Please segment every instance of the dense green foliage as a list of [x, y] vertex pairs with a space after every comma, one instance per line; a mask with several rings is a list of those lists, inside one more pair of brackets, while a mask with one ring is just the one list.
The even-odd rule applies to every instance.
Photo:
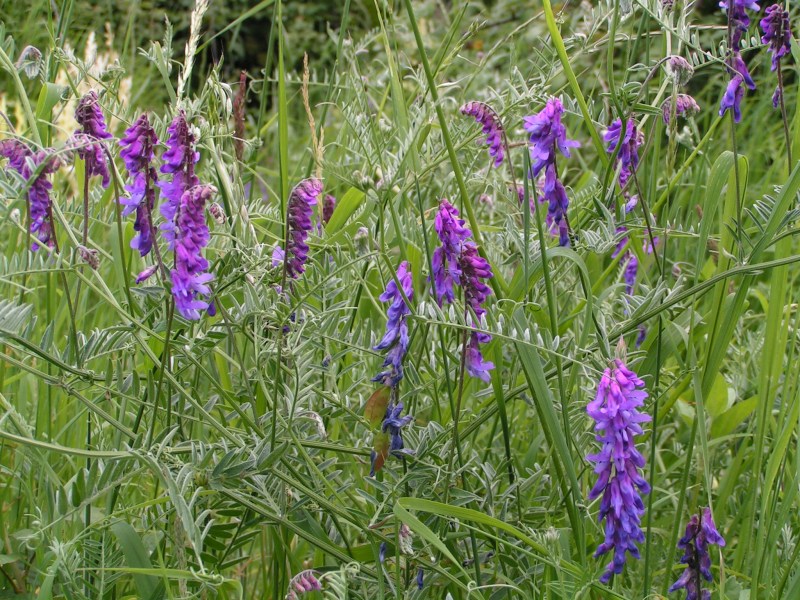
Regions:
[[[29, 251], [28, 180], [7, 167], [0, 175], [0, 598], [285, 598], [296, 575], [310, 568], [323, 587], [306, 598], [683, 598], [685, 592], [666, 592], [683, 570], [677, 545], [690, 516], [709, 506], [727, 546], [711, 548], [714, 599], [799, 598], [800, 389], [797, 232], [800, 138], [796, 42], [784, 65], [786, 124], [770, 99], [777, 80], [753, 19], [744, 54], [758, 86], [743, 97], [741, 124], [717, 112], [726, 85], [724, 12], [645, 0], [558, 5], [514, 0], [469, 3], [428, 0], [297, 2], [63, 2], [1, 3], [1, 137], [55, 150], [65, 163], [53, 176], [53, 222], [58, 248]], [[128, 181], [116, 140], [146, 110], [162, 143], [179, 108], [197, 129], [200, 181], [214, 185], [223, 217], [207, 217], [215, 315], [189, 322], [176, 312], [168, 278], [133, 281], [152, 260], [132, 251], [133, 224], [116, 201]], [[645, 434], [636, 437], [652, 492], [644, 496], [642, 555], [607, 585], [598, 582], [609, 558], [592, 556], [605, 535], [590, 491], [597, 477], [586, 457], [600, 448], [585, 409], [613, 357], [622, 357], [647, 385]], [[461, 298], [440, 308], [431, 290], [434, 219], [442, 197], [457, 205], [494, 272], [481, 328], [493, 336], [483, 355], [495, 364], [489, 383], [464, 375], [463, 339], [475, 324]], [[395, 391], [414, 421], [402, 431], [408, 455], [389, 455], [375, 477], [368, 476], [388, 392], [373, 381], [385, 354], [374, 349], [386, 327], [387, 305], [379, 298], [403, 261], [409, 261], [414, 285], [404, 377]], [[551, 97], [561, 98], [568, 137], [582, 142], [557, 168], [569, 194], [570, 247], [561, 247], [547, 229], [545, 206], [536, 202], [523, 117], [539, 112]], [[287, 204], [294, 185], [315, 173], [338, 202], [330, 222], [311, 231], [306, 273], [290, 284], [272, 251], [286, 239]], [[94, 88], [114, 138], [105, 145], [116, 160], [110, 187], [86, 178], [85, 161], [68, 147], [77, 98]], [[629, 214], [602, 133], [616, 118], [635, 119], [644, 136], [635, 183], [639, 204]], [[476, 122], [458, 112], [471, 99], [489, 103], [501, 117], [511, 145], [505, 163], [494, 169]], [[662, 120], [662, 106], [678, 93], [692, 93], [702, 110], [690, 119]], [[238, 158], [234, 135], [240, 69], [247, 68], [244, 149]], [[662, 58], [683, 55], [696, 69], [685, 87], [668, 76]], [[43, 54], [27, 71], [17, 59], [28, 44]], [[626, 290], [625, 269], [631, 255], [639, 261], [636, 284]], [[84, 189], [89, 193], [88, 236], [84, 242]], [[97, 251], [98, 269], [86, 263], [86, 249]], [[303, 82], [303, 53], [309, 54], [309, 81]]]

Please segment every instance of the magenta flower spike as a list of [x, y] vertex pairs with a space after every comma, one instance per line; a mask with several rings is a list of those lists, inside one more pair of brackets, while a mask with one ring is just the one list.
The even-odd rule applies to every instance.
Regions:
[[502, 163], [504, 159], [504, 143], [503, 139], [504, 133], [502, 122], [498, 114], [487, 104], [477, 101], [472, 101], [461, 106], [460, 111], [463, 115], [472, 116], [481, 127], [486, 137], [485, 142], [489, 148], [489, 155], [494, 158], [494, 166], [499, 167]]
[[131, 241], [131, 247], [139, 251], [141, 256], [145, 256], [151, 251], [153, 244], [153, 235], [152, 212], [154, 208], [156, 188], [158, 184], [158, 174], [152, 163], [158, 139], [155, 132], [148, 119], [147, 115], [143, 113], [125, 133], [119, 143], [122, 148], [120, 155], [132, 180], [125, 188], [130, 197], [123, 197], [118, 200], [125, 207], [121, 215], [126, 216], [135, 211], [134, 230], [138, 233]]
[[711, 560], [708, 549], [709, 545], [725, 546], [726, 542], [716, 528], [709, 508], [703, 508], [700, 516], [695, 514], [690, 519], [687, 525], [685, 534], [678, 543], [678, 547], [684, 551], [680, 563], [687, 565], [684, 571], [676, 582], [669, 589], [670, 593], [683, 588], [686, 592], [686, 600], [711, 600], [711, 591], [702, 589], [702, 581], [712, 582], [713, 578], [711, 571]]
[[86, 177], [101, 176], [102, 187], [108, 187], [110, 179], [106, 155], [101, 141], [112, 137], [108, 130], [101, 110], [96, 92], [90, 91], [79, 100], [75, 113], [75, 120], [81, 127], [76, 131], [72, 142], [75, 146], [79, 157], [85, 161], [86, 167]]
[[388, 317], [385, 334], [381, 340], [373, 349], [378, 350], [388, 350], [383, 365], [386, 369], [374, 377], [373, 381], [380, 382], [389, 387], [395, 387], [403, 377], [403, 360], [408, 349], [409, 341], [408, 327], [405, 316], [412, 314], [403, 296], [411, 301], [414, 295], [412, 274], [408, 262], [404, 261], [400, 265], [397, 272], [397, 279], [401, 284], [402, 294], [394, 279], [389, 281], [385, 291], [379, 298], [382, 302], [389, 302]]

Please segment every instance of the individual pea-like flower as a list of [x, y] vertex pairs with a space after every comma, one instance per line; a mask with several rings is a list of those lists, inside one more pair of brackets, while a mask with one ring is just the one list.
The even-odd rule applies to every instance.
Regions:
[[124, 186], [130, 197], [123, 197], [118, 200], [125, 207], [121, 215], [126, 216], [135, 211], [134, 229], [137, 233], [131, 242], [131, 247], [139, 251], [141, 256], [145, 256], [151, 251], [153, 243], [153, 234], [152, 213], [155, 201], [155, 191], [158, 184], [158, 174], [152, 163], [158, 138], [146, 114], [142, 114], [127, 131], [119, 143], [121, 147], [120, 155], [133, 182]]
[[762, 43], [768, 45], [768, 50], [772, 55], [772, 63], [771, 70], [776, 71], [781, 60], [785, 56], [789, 55], [791, 51], [791, 41], [792, 37], [789, 17], [789, 13], [779, 4], [775, 3], [766, 9], [764, 18], [760, 20], [760, 25], [763, 32], [761, 39]]
[[40, 50], [32, 45], [29, 45], [23, 48], [17, 61], [15, 67], [25, 73], [26, 77], [30, 79], [33, 79], [37, 77], [41, 71], [43, 65], [42, 54]]
[[471, 116], [482, 126], [482, 130], [486, 137], [485, 142], [489, 148], [489, 155], [494, 158], [494, 166], [497, 167], [501, 165], [504, 159], [504, 131], [502, 122], [499, 116], [488, 104], [477, 101], [471, 101], [460, 107], [460, 112], [465, 115]]
[[628, 252], [625, 261], [625, 266], [623, 274], [623, 279], [626, 285], [625, 291], [630, 296], [633, 292], [638, 272], [639, 263], [637, 258], [634, 253]]
[[716, 528], [709, 508], [703, 508], [700, 517], [696, 514], [691, 517], [687, 525], [685, 534], [678, 543], [678, 547], [684, 551], [680, 563], [687, 565], [684, 571], [676, 582], [669, 589], [669, 593], [682, 589], [686, 590], [686, 600], [711, 600], [711, 591], [702, 589], [702, 578], [709, 582], [713, 581], [711, 570], [711, 560], [708, 549], [709, 543], [723, 548], [726, 544], [724, 539]]
[[79, 137], [74, 140], [78, 155], [85, 161], [87, 179], [96, 175], [101, 177], [103, 187], [108, 187], [110, 180], [110, 176], [105, 153], [101, 140], [108, 139], [112, 137], [108, 130], [101, 110], [96, 92], [90, 91], [79, 100], [75, 113], [75, 119], [81, 128], [75, 132]]
[[35, 251], [39, 248], [40, 243], [52, 248], [55, 244], [52, 223], [52, 200], [50, 194], [53, 186], [48, 177], [57, 170], [61, 164], [57, 156], [53, 154], [52, 149], [41, 150], [34, 152], [23, 143], [15, 139], [0, 140], [0, 155], [8, 159], [8, 166], [16, 171], [23, 178], [28, 181], [28, 190], [27, 194], [30, 211], [29, 231], [39, 240], [31, 244], [31, 249]]
[[408, 327], [405, 316], [412, 314], [405, 300], [412, 301], [414, 295], [412, 274], [408, 262], [404, 261], [400, 265], [397, 272], [397, 279], [400, 283], [400, 289], [394, 279], [389, 281], [385, 291], [379, 298], [382, 302], [391, 302], [388, 311], [388, 320], [384, 337], [373, 349], [378, 350], [388, 350], [383, 365], [386, 369], [372, 379], [392, 388], [397, 385], [403, 376], [403, 360], [408, 349], [409, 341]]
[[155, 264], [148, 267], [142, 271], [138, 274], [135, 280], [136, 283], [139, 284], [147, 280], [155, 274], [158, 269], [158, 265]]
[[326, 224], [328, 223], [333, 215], [336, 205], [336, 197], [330, 194], [326, 194], [323, 200], [322, 217], [323, 223]]
[[633, 119], [629, 117], [626, 121], [625, 131], [623, 133], [621, 119], [615, 119], [602, 137], [607, 143], [607, 153], [612, 154], [619, 149], [616, 155], [616, 161], [620, 166], [620, 171], [618, 179], [621, 190], [625, 188], [629, 180], [638, 167], [639, 161], [638, 148], [642, 145], [644, 140], [643, 135], [638, 129]]
[[170, 250], [174, 249], [176, 225], [175, 221], [184, 193], [201, 183], [195, 173], [195, 165], [199, 160], [200, 156], [195, 147], [197, 141], [186, 118], [185, 112], [181, 110], [174, 119], [167, 130], [168, 136], [167, 149], [162, 156], [163, 163], [160, 170], [163, 174], [171, 175], [171, 180], [164, 180], [159, 183], [164, 200], [160, 206], [160, 211], [165, 221], [160, 227], [163, 235], [169, 245]]
[[294, 576], [290, 582], [288, 591], [284, 600], [298, 600], [299, 596], [304, 595], [310, 591], [322, 591], [322, 586], [314, 571], [310, 569], [301, 572]]
[[314, 178], [308, 178], [297, 184], [290, 194], [287, 212], [288, 242], [284, 250], [286, 274], [296, 280], [304, 272], [309, 250], [306, 240], [313, 226], [312, 222], [313, 208], [317, 203], [323, 188], [321, 180]]
[[637, 349], [641, 347], [642, 343], [645, 341], [647, 334], [647, 329], [644, 324], [640, 324], [637, 330], [637, 336], [635, 342], [635, 346]]
[[735, 51], [730, 58], [729, 63], [730, 69], [733, 75], [740, 74], [744, 83], [750, 90], [756, 90], [756, 85], [750, 73], [747, 65], [739, 52]]
[[730, 81], [722, 98], [720, 106], [719, 115], [723, 116], [728, 110], [732, 110], [734, 122], [739, 123], [741, 119], [741, 101], [744, 95], [743, 82], [742, 75], [736, 74]]
[[210, 234], [205, 217], [205, 205], [217, 190], [211, 185], [198, 185], [185, 192], [176, 215], [174, 235], [175, 267], [171, 272], [172, 288], [176, 308], [184, 318], [191, 320], [199, 319], [202, 311], [207, 311], [211, 314], [214, 310], [211, 304], [200, 298], [210, 294], [208, 283], [213, 280], [213, 275], [207, 272], [209, 264], [202, 254], [202, 249], [208, 244]]
[[[699, 112], [700, 108], [694, 98], [687, 94], [678, 94], [675, 99], [675, 117], [689, 117]], [[669, 125], [671, 116], [672, 106], [672, 102], [671, 98], [667, 98], [662, 105], [662, 116], [665, 124]]]
[[616, 359], [613, 367], [606, 368], [600, 380], [595, 399], [588, 404], [587, 412], [595, 421], [595, 439], [602, 444], [600, 452], [588, 455], [586, 459], [594, 464], [598, 480], [588, 495], [591, 501], [601, 496], [599, 520], [605, 520], [605, 539], [595, 552], [596, 558], [613, 550], [613, 557], [600, 579], [602, 583], [608, 583], [614, 574], [621, 574], [628, 554], [638, 559], [639, 555], [637, 544], [645, 540], [640, 524], [645, 510], [641, 495], [649, 492], [650, 488], [640, 471], [645, 466], [645, 459], [635, 446], [634, 438], [642, 433], [641, 424], [650, 420], [650, 416], [639, 411], [648, 395], [644, 388], [644, 382], [620, 360]]
[[422, 590], [424, 586], [424, 571], [422, 567], [419, 567], [417, 573], [416, 581], [418, 589]]
[[[385, 453], [400, 457], [414, 452], [405, 448], [405, 443], [402, 436], [402, 429], [410, 424], [415, 419], [410, 415], [401, 416], [404, 406], [402, 402], [391, 400], [388, 404], [384, 417], [381, 424], [381, 432], [389, 437], [388, 447]], [[379, 456], [378, 452], [374, 448], [371, 453], [371, 462], [370, 477], [374, 477]]]

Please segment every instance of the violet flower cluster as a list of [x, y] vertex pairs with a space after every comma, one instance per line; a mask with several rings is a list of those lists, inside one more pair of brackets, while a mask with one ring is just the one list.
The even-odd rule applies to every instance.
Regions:
[[565, 189], [558, 176], [556, 161], [557, 152], [570, 158], [570, 148], [579, 147], [579, 142], [567, 138], [565, 127], [560, 120], [564, 110], [561, 101], [556, 98], [551, 98], [539, 113], [524, 118], [524, 128], [529, 133], [530, 153], [532, 163], [531, 174], [534, 179], [544, 170], [543, 198], [548, 204], [547, 224], [552, 232], [558, 231], [560, 246], [569, 246], [569, 231], [567, 213], [569, 202]]
[[409, 346], [409, 336], [406, 318], [411, 312], [406, 302], [413, 299], [413, 285], [412, 274], [408, 262], [404, 261], [400, 265], [397, 272], [397, 279], [400, 283], [400, 290], [394, 279], [389, 281], [385, 291], [379, 298], [382, 302], [391, 302], [388, 311], [388, 320], [384, 337], [373, 349], [378, 350], [388, 350], [383, 364], [384, 370], [372, 379], [389, 387], [395, 387], [403, 377], [403, 367], [402, 363]]
[[142, 258], [151, 252], [153, 244], [153, 234], [152, 213], [155, 201], [155, 190], [158, 184], [158, 173], [152, 164], [155, 148], [158, 143], [158, 138], [146, 114], [142, 114], [132, 126], [126, 130], [125, 135], [119, 142], [121, 148], [120, 155], [133, 182], [124, 186], [130, 197], [123, 197], [118, 200], [125, 207], [121, 215], [126, 216], [135, 211], [134, 229], [137, 233], [131, 242], [131, 247], [139, 251]]
[[730, 54], [727, 64], [731, 77], [721, 101], [719, 113], [722, 117], [726, 111], [731, 110], [734, 117], [734, 122], [738, 123], [741, 118], [741, 101], [744, 95], [743, 84], [752, 90], [756, 89], [755, 83], [741, 55], [741, 41], [750, 24], [750, 18], [746, 10], [758, 11], [761, 7], [753, 0], [721, 0], [719, 6], [728, 14], [729, 24], [729, 42]]
[[599, 453], [587, 455], [587, 460], [595, 464], [594, 472], [598, 475], [598, 480], [588, 495], [591, 500], [601, 497], [599, 520], [605, 520], [605, 539], [595, 552], [596, 557], [613, 551], [613, 557], [600, 579], [602, 583], [608, 583], [613, 575], [622, 573], [628, 553], [636, 559], [640, 557], [637, 545], [645, 540], [640, 526], [641, 518], [645, 510], [641, 495], [650, 492], [649, 485], [640, 472], [645, 464], [645, 459], [635, 446], [634, 437], [642, 433], [641, 423], [649, 421], [651, 417], [638, 411], [648, 395], [643, 388], [645, 383], [618, 358], [613, 367], [605, 370], [599, 383], [596, 398], [587, 405], [587, 412], [595, 421], [596, 440], [603, 445]]
[[[465, 227], [465, 221], [459, 218], [459, 211], [446, 200], [442, 198], [434, 225], [442, 245], [435, 250], [432, 259], [434, 294], [439, 304], [451, 303], [454, 299], [454, 285], [463, 288], [466, 305], [471, 308], [478, 320], [486, 312], [483, 304], [491, 291], [484, 281], [493, 276], [491, 267], [487, 261], [479, 255], [477, 245], [468, 239], [472, 236], [471, 230]], [[479, 345], [487, 343], [491, 340], [491, 336], [485, 333], [472, 331], [465, 349], [466, 362], [465, 367], [469, 374], [484, 381], [489, 381], [489, 371], [494, 368], [494, 364], [484, 360]]]
[[197, 185], [184, 193], [176, 215], [173, 232], [174, 236], [175, 268], [171, 271], [172, 289], [176, 308], [184, 318], [192, 320], [200, 319], [201, 311], [207, 311], [211, 314], [215, 313], [213, 305], [200, 298], [210, 294], [208, 283], [213, 280], [213, 275], [207, 272], [209, 264], [202, 254], [202, 250], [208, 243], [210, 235], [205, 216], [205, 205], [217, 190], [211, 185]]
[[686, 600], [711, 600], [711, 591], [702, 589], [702, 578], [709, 582], [713, 581], [711, 570], [711, 559], [707, 548], [711, 544], [723, 547], [727, 544], [716, 528], [709, 508], [703, 508], [701, 516], [693, 515], [688, 522], [685, 534], [678, 543], [678, 547], [684, 551], [680, 563], [687, 565], [684, 571], [676, 582], [669, 589], [669, 593], [683, 588], [686, 592]]
[[[700, 108], [695, 99], [691, 96], [687, 94], [677, 94], [675, 101], [675, 117], [687, 117], [695, 114], [699, 112]], [[667, 98], [662, 105], [662, 115], [663, 121], [667, 126], [670, 123], [672, 106], [671, 98]]]
[[0, 142], [0, 156], [8, 158], [8, 166], [17, 172], [22, 177], [28, 181], [28, 201], [30, 209], [30, 219], [29, 230], [31, 234], [35, 236], [38, 242], [32, 242], [31, 249], [35, 251], [39, 248], [39, 243], [51, 248], [55, 245], [52, 224], [52, 200], [50, 194], [53, 186], [48, 177], [57, 170], [61, 164], [58, 157], [54, 155], [51, 149], [45, 149], [34, 152], [25, 144], [15, 139], [7, 139]]
[[[771, 71], [779, 70], [782, 58], [790, 54], [792, 37], [789, 17], [789, 13], [779, 4], [773, 4], [766, 9], [764, 18], [759, 22], [763, 33], [761, 41], [768, 46], [768, 50], [772, 56]], [[782, 94], [782, 81], [779, 73], [779, 81], [773, 96], [773, 107], [778, 108]]]
[[472, 101], [461, 106], [460, 111], [463, 115], [471, 116], [482, 126], [482, 130], [486, 137], [485, 142], [489, 147], [489, 155], [494, 158], [494, 166], [499, 167], [502, 163], [504, 159], [504, 131], [501, 119], [497, 113], [487, 104], [477, 101]]
[[317, 203], [323, 188], [322, 182], [315, 178], [308, 178], [297, 184], [290, 194], [287, 216], [288, 238], [286, 250], [277, 246], [273, 254], [273, 265], [276, 257], [281, 256], [285, 262], [286, 274], [293, 279], [297, 279], [304, 273], [309, 249], [306, 241], [309, 233], [312, 229], [313, 208]]
[[103, 187], [109, 187], [110, 177], [105, 152], [101, 141], [112, 137], [108, 130], [101, 110], [96, 92], [90, 91], [79, 100], [75, 113], [75, 119], [80, 127], [75, 133], [72, 142], [75, 146], [79, 157], [85, 161], [86, 167], [86, 178], [101, 176]]
[[602, 137], [608, 143], [607, 152], [612, 155], [617, 152], [615, 161], [620, 167], [618, 181], [626, 200], [630, 200], [630, 194], [626, 190], [627, 184], [638, 168], [639, 160], [638, 150], [644, 140], [643, 135], [638, 129], [636, 124], [632, 118], [627, 118], [624, 133], [621, 119], [615, 119]]
[[195, 149], [196, 139], [191, 130], [184, 111], [180, 111], [168, 128], [167, 150], [162, 155], [163, 164], [160, 169], [163, 174], [171, 175], [171, 180], [160, 182], [161, 194], [164, 200], [160, 206], [160, 212], [166, 221], [160, 226], [163, 236], [167, 240], [170, 250], [174, 249], [176, 225], [175, 221], [184, 193], [201, 183], [195, 172], [195, 166], [200, 157], [199, 152]]

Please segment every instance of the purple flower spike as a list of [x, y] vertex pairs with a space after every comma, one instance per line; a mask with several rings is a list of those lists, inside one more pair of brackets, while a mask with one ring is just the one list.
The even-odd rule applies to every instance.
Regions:
[[171, 271], [172, 289], [177, 309], [184, 318], [191, 320], [199, 319], [202, 311], [209, 310], [209, 303], [198, 297], [210, 295], [208, 283], [213, 280], [213, 275], [206, 272], [210, 263], [202, 256], [202, 250], [208, 243], [210, 235], [206, 222], [204, 210], [206, 203], [217, 190], [211, 185], [197, 185], [183, 194], [175, 221], [175, 240], [174, 244], [175, 256], [175, 268]]
[[[478, 248], [470, 239], [472, 232], [464, 226], [464, 220], [458, 218], [460, 213], [446, 199], [442, 199], [434, 224], [442, 245], [435, 250], [432, 260], [434, 291], [439, 304], [450, 303], [454, 300], [454, 284], [463, 288], [466, 305], [471, 308], [478, 320], [486, 311], [483, 305], [491, 290], [484, 280], [491, 278], [493, 273], [488, 261], [479, 255]], [[472, 332], [466, 348], [466, 370], [472, 376], [487, 381], [489, 377], [487, 371], [494, 367], [493, 363], [483, 361], [478, 344], [490, 342], [491, 336], [484, 333]]]
[[739, 123], [741, 119], [741, 101], [744, 95], [744, 90], [742, 86], [743, 80], [741, 75], [737, 74], [730, 80], [728, 85], [721, 101], [719, 115], [723, 116], [727, 110], [733, 110], [734, 122]]
[[[675, 117], [682, 117], [680, 116], [688, 117], [700, 112], [700, 107], [692, 96], [685, 94], [678, 94], [675, 103]], [[662, 116], [665, 124], [669, 126], [672, 108], [671, 99], [667, 98], [662, 105]]]
[[180, 111], [167, 130], [169, 137], [167, 141], [167, 149], [162, 156], [163, 164], [160, 169], [162, 173], [172, 175], [172, 181], [160, 181], [161, 194], [164, 199], [160, 207], [160, 211], [166, 222], [160, 226], [163, 235], [169, 245], [170, 250], [174, 249], [176, 231], [175, 219], [184, 193], [201, 183], [195, 174], [195, 165], [199, 160], [199, 154], [195, 148], [196, 140], [187, 121], [184, 111]]
[[619, 145], [619, 150], [616, 156], [616, 160], [620, 165], [620, 171], [618, 179], [620, 188], [624, 189], [631, 177], [638, 167], [639, 161], [638, 149], [644, 142], [643, 134], [639, 132], [635, 123], [632, 118], [627, 118], [625, 132], [622, 132], [622, 119], [616, 119], [609, 127], [603, 137], [608, 144], [607, 152], [612, 155]]
[[780, 4], [775, 4], [768, 7], [765, 12], [765, 17], [759, 22], [763, 32], [761, 41], [769, 46], [768, 50], [772, 55], [772, 63], [771, 70], [776, 71], [781, 59], [785, 56], [789, 55], [791, 51], [791, 41], [792, 37], [788, 11], [784, 10]]
[[147, 115], [143, 113], [125, 133], [119, 143], [122, 148], [120, 155], [133, 182], [125, 186], [125, 190], [129, 193], [130, 197], [123, 197], [118, 200], [125, 207], [121, 215], [126, 216], [135, 210], [134, 230], [138, 233], [131, 242], [131, 247], [139, 251], [141, 256], [146, 256], [152, 249], [153, 241], [152, 213], [155, 201], [155, 190], [158, 184], [158, 174], [152, 163], [155, 147], [158, 143], [157, 136], [148, 119]]
[[390, 280], [387, 285], [386, 290], [379, 298], [382, 302], [390, 302], [391, 304], [388, 310], [388, 320], [384, 337], [373, 349], [378, 350], [389, 349], [383, 364], [386, 369], [373, 378], [373, 381], [378, 381], [389, 387], [395, 387], [403, 377], [403, 370], [402, 361], [408, 349], [409, 342], [408, 329], [406, 318], [411, 312], [404, 299], [403, 294], [410, 302], [413, 298], [413, 284], [412, 275], [408, 262], [404, 261], [400, 265], [397, 272], [397, 277], [402, 289], [402, 295], [394, 280]]
[[50, 196], [52, 185], [48, 177], [58, 169], [61, 164], [58, 158], [48, 149], [33, 152], [23, 143], [13, 139], [0, 141], [0, 155], [9, 160], [9, 166], [19, 173], [22, 177], [28, 181], [28, 200], [30, 208], [30, 219], [29, 230], [39, 241], [31, 244], [31, 249], [35, 251], [39, 248], [39, 243], [51, 248], [55, 245], [52, 226], [52, 200]]
[[559, 245], [563, 247], [569, 246], [569, 239], [567, 223], [567, 213], [569, 202], [564, 186], [558, 178], [550, 190], [545, 184], [543, 200], [548, 202], [548, 212], [546, 218], [546, 223], [553, 235], [559, 235]]
[[681, 561], [687, 567], [676, 582], [669, 589], [669, 593], [682, 589], [686, 590], [686, 600], [711, 600], [711, 591], [702, 589], [702, 578], [709, 582], [713, 581], [711, 570], [711, 560], [708, 550], [708, 545], [713, 544], [721, 547], [725, 547], [725, 541], [717, 530], [709, 508], [704, 508], [700, 517], [693, 515], [688, 522], [685, 534], [678, 543], [678, 547], [684, 551]]
[[498, 114], [488, 105], [482, 102], [472, 101], [461, 106], [460, 112], [465, 115], [472, 116], [483, 127], [483, 133], [487, 136], [485, 141], [489, 148], [489, 155], [494, 158], [494, 166], [499, 167], [502, 163], [504, 159], [504, 147], [503, 140], [504, 132], [502, 122]]
[[313, 210], [323, 189], [322, 182], [314, 177], [299, 182], [292, 191], [288, 203], [287, 223], [288, 229], [288, 243], [285, 250], [286, 262], [286, 272], [289, 277], [296, 279], [304, 272], [309, 250], [306, 240], [313, 226], [312, 222]]
[[552, 187], [556, 176], [556, 151], [560, 152], [564, 157], [570, 157], [570, 148], [579, 147], [579, 142], [566, 138], [566, 127], [561, 123], [561, 116], [564, 110], [561, 101], [553, 97], [538, 114], [524, 117], [524, 128], [530, 135], [530, 153], [532, 161], [532, 174], [536, 178], [544, 168], [546, 179], [545, 188]]
[[587, 412], [595, 421], [596, 440], [602, 444], [601, 452], [587, 456], [587, 460], [595, 464], [594, 472], [598, 475], [598, 481], [589, 493], [590, 501], [602, 496], [598, 520], [605, 520], [605, 541], [596, 549], [595, 556], [599, 556], [613, 550], [613, 557], [599, 581], [607, 584], [614, 574], [621, 574], [628, 554], [638, 559], [639, 552], [636, 544], [644, 542], [644, 535], [640, 527], [641, 518], [645, 510], [641, 495], [649, 492], [649, 485], [639, 471], [645, 466], [645, 459], [635, 446], [634, 437], [642, 433], [641, 423], [651, 420], [650, 416], [638, 412], [648, 394], [643, 388], [645, 383], [618, 358], [613, 368], [607, 368], [601, 378], [595, 399], [588, 404]]
[[106, 123], [99, 105], [97, 93], [91, 90], [79, 100], [75, 114], [75, 119], [81, 128], [75, 132], [77, 136], [74, 141], [79, 157], [85, 161], [86, 167], [86, 177], [90, 178], [96, 175], [101, 177], [103, 187], [108, 187], [110, 180], [106, 156], [100, 140], [108, 139], [113, 136], [107, 131]]
[[432, 257], [434, 292], [440, 306], [444, 303], [451, 303], [454, 299], [454, 284], [460, 283], [460, 273], [458, 261], [463, 243], [471, 236], [471, 230], [464, 227], [465, 221], [459, 218], [459, 211], [449, 203], [446, 199], [442, 199], [434, 222], [434, 226], [442, 245], [435, 250]]

